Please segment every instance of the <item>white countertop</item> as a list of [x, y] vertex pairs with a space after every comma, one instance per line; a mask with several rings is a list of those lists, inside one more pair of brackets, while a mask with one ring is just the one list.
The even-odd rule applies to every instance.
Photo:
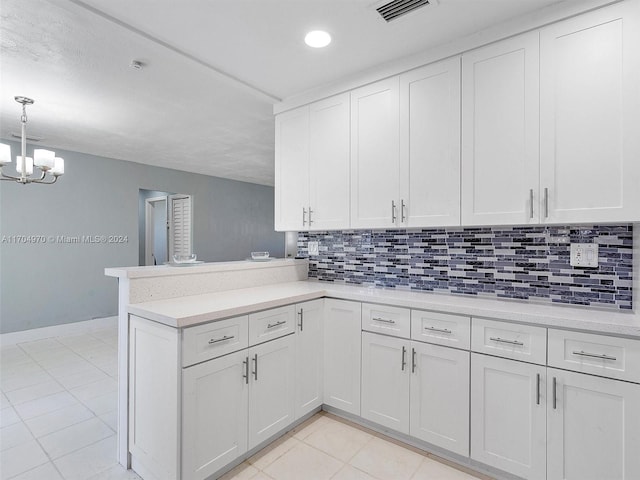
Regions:
[[291, 265], [306, 265], [307, 260], [285, 259], [272, 258], [268, 261], [255, 261], [251, 260], [203, 263], [187, 264], [183, 266], [166, 265], [105, 268], [105, 275], [108, 276], [122, 278], [144, 278], [183, 275], [197, 273], [203, 273], [246, 270], [261, 268], [273, 268]]
[[[640, 338], [640, 316], [631, 312], [533, 303], [521, 301], [481, 298], [458, 295], [447, 295], [434, 293], [327, 283], [309, 280], [242, 289], [133, 304], [127, 308], [130, 313], [174, 327], [183, 328], [206, 322], [294, 303], [325, 297], [364, 302], [395, 305], [402, 307], [451, 313], [533, 324], [542, 326], [573, 329], [597, 333], [602, 333]], [[231, 268], [237, 268], [236, 262]], [[179, 271], [183, 268], [173, 267]]]

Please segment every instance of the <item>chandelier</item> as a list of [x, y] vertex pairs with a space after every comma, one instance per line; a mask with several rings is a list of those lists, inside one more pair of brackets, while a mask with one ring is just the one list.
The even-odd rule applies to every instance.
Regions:
[[[15, 181], [24, 185], [32, 183], [45, 184], [52, 184], [56, 182], [59, 176], [64, 175], [64, 159], [55, 156], [55, 152], [44, 149], [34, 149], [33, 157], [26, 157], [26, 125], [27, 121], [26, 106], [34, 104], [34, 100], [23, 96], [14, 96], [15, 101], [22, 105], [21, 128], [21, 155], [16, 156], [16, 168], [17, 176], [5, 174], [1, 169], [11, 162], [11, 150], [10, 145], [0, 143], [0, 180]], [[39, 176], [33, 176], [34, 164], [41, 172]]]

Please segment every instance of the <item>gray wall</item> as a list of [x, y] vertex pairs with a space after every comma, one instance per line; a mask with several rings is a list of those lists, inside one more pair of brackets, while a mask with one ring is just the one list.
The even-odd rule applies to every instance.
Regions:
[[[104, 276], [104, 267], [135, 266], [139, 261], [138, 220], [139, 189], [184, 193], [193, 195], [194, 217], [194, 252], [204, 261], [244, 260], [251, 251], [270, 251], [273, 256], [282, 257], [284, 253], [284, 235], [274, 232], [274, 213], [273, 188], [269, 187], [104, 158], [79, 153], [55, 150], [58, 155], [64, 157], [66, 174], [54, 186], [32, 185], [23, 186], [13, 182], [0, 181], [0, 312], [0, 333], [11, 332], [108, 316], [117, 315], [117, 279]], [[63, 243], [52, 241], [49, 236], [116, 235], [129, 237], [125, 243]], [[13, 236], [45, 236], [46, 243], [27, 243]], [[19, 144], [10, 141], [13, 153], [18, 152]]]

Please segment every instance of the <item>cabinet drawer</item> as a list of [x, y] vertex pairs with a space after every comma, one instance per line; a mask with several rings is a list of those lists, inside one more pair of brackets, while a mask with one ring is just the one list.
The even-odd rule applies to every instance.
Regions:
[[295, 305], [289, 305], [287, 306], [256, 313], [249, 314], [249, 345], [252, 346], [295, 332]]
[[415, 340], [464, 349], [470, 349], [470, 328], [471, 322], [470, 317], [458, 315], [424, 311], [418, 310], [411, 310], [411, 338]]
[[640, 341], [603, 335], [549, 329], [549, 341], [548, 345], [549, 359], [549, 366], [640, 383]]
[[410, 339], [410, 310], [405, 308], [363, 303], [362, 306], [362, 330], [379, 333], [387, 335]]
[[187, 328], [183, 330], [182, 366], [185, 367], [234, 352], [248, 347], [248, 317], [246, 315]]
[[542, 365], [546, 365], [546, 328], [505, 322], [473, 318], [472, 323], [471, 347], [473, 351]]

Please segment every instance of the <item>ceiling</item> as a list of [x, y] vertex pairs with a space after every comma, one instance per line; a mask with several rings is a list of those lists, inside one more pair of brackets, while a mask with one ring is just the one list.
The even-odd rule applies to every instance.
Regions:
[[[20, 106], [12, 100], [14, 95], [32, 96], [36, 102], [29, 110], [28, 134], [43, 137], [41, 144], [57, 148], [273, 186], [274, 135], [273, 104], [297, 94], [474, 33], [491, 26], [557, 4], [564, 0], [443, 0], [386, 24], [374, 10], [385, 1], [359, 0], [2, 0], [0, 11], [0, 137], [7, 138], [19, 129]], [[325, 28], [334, 38], [327, 49], [315, 50], [302, 43], [306, 31]], [[146, 64], [142, 71], [129, 67], [134, 58]]]

